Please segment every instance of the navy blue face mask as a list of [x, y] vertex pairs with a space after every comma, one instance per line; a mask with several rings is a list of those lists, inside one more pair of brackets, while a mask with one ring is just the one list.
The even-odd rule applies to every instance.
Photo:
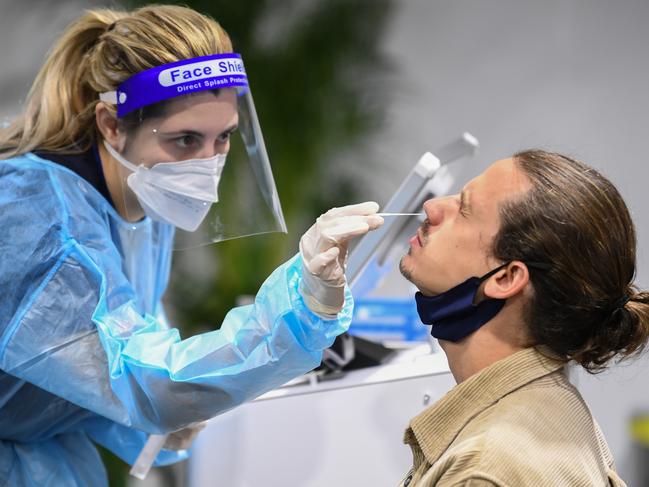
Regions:
[[455, 342], [459, 341], [472, 333], [489, 321], [501, 310], [505, 303], [505, 299], [496, 299], [488, 298], [475, 305], [474, 302], [478, 289], [483, 282], [497, 272], [508, 265], [507, 263], [489, 272], [481, 277], [472, 277], [460, 284], [436, 296], [424, 296], [421, 292], [417, 292], [415, 296], [418, 313], [422, 322], [428, 325], [432, 325], [431, 334], [434, 338]]
[[[418, 313], [422, 322], [428, 325], [432, 325], [431, 334], [435, 338], [454, 342], [458, 342], [475, 331], [496, 316], [504, 305], [506, 300], [502, 299], [487, 298], [476, 304], [474, 303], [478, 289], [484, 281], [509, 264], [509, 262], [494, 269], [481, 277], [472, 277], [460, 284], [438, 295], [430, 297], [417, 292], [415, 296]], [[535, 267], [541, 269], [549, 269], [548, 263], [525, 263], [530, 267]]]

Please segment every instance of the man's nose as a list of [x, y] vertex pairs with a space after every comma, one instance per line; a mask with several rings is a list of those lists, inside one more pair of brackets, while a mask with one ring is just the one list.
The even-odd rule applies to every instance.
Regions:
[[452, 207], [452, 196], [448, 196], [446, 197], [440, 197], [431, 199], [426, 201], [423, 206], [423, 209], [426, 215], [427, 220], [431, 226], [435, 226], [441, 224]]

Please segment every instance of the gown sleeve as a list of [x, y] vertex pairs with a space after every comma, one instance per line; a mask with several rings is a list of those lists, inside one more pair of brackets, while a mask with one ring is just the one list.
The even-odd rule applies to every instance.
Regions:
[[[123, 271], [124, 266], [118, 253], [90, 242], [110, 242], [112, 229], [102, 216], [93, 215], [80, 204], [69, 204], [67, 193], [79, 191], [46, 171], [39, 175], [12, 174], [10, 169], [0, 169], [0, 211], [3, 226], [11, 231], [0, 232], [0, 288], [4, 297], [0, 300], [0, 369], [124, 427], [148, 433], [167, 433], [215, 416], [256, 397], [318, 366], [324, 349], [332, 344], [336, 336], [347, 330], [351, 321], [353, 301], [348, 288], [343, 310], [334, 320], [324, 320], [308, 309], [298, 291], [302, 268], [299, 254], [275, 270], [260, 287], [253, 304], [230, 310], [219, 329], [182, 340], [178, 330], [141, 311], [136, 292]], [[110, 447], [110, 441], [96, 429], [94, 437]], [[57, 414], [44, 408], [42, 414]]]

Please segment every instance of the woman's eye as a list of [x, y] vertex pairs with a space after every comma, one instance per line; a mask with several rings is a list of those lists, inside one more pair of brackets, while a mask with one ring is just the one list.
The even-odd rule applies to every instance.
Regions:
[[221, 134], [218, 138], [219, 142], [226, 142], [229, 140], [232, 133], [233, 132], [228, 132]]
[[218, 142], [223, 143], [224, 143], [228, 142], [231, 137], [232, 134], [238, 130], [238, 126], [237, 128], [236, 126], [229, 129], [221, 134], [217, 137]]
[[192, 147], [197, 143], [196, 137], [191, 135], [185, 135], [175, 139], [176, 145], [180, 146], [179, 147], [184, 149]]

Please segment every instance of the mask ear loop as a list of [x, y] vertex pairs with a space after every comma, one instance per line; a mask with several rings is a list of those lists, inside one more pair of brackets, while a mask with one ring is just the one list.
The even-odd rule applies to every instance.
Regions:
[[[479, 284], [481, 284], [499, 271], [508, 266], [512, 261], [509, 261], [490, 271], [478, 279]], [[553, 267], [550, 264], [541, 262], [531, 261], [530, 262], [522, 261], [529, 267], [534, 268], [540, 270], [549, 270]], [[477, 294], [477, 290], [476, 292], [476, 296], [474, 296], [474, 304]]]
[[481, 277], [479, 279], [479, 283], [482, 283], [489, 278], [499, 271], [508, 266], [511, 262], [511, 260], [500, 266], [490, 271]]
[[[477, 306], [479, 303], [476, 302], [479, 294], [480, 287], [482, 283], [491, 277], [499, 271], [508, 266], [512, 262], [510, 261], [505, 263], [490, 271], [478, 279], [478, 284], [475, 293], [473, 297], [472, 304], [473, 306]], [[485, 299], [491, 299], [485, 296], [480, 300], [481, 302]]]
[[[551, 264], [541, 262], [531, 261], [528, 262], [524, 261], [522, 262], [526, 264], [526, 266], [534, 268], [540, 270], [549, 270], [552, 268]], [[490, 271], [481, 277], [479, 279], [480, 284], [489, 278], [502, 269], [508, 266], [512, 261], [509, 261]]]
[[105, 140], [103, 142], [105, 147], [109, 154], [119, 162], [125, 167], [133, 172], [137, 172], [138, 166], [136, 166], [122, 156]]

